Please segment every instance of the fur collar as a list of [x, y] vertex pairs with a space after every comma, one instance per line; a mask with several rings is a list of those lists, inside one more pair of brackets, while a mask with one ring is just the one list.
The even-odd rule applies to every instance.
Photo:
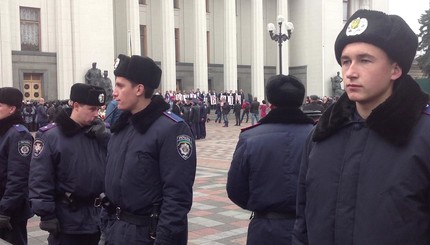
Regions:
[[2, 136], [14, 125], [19, 124], [23, 124], [24, 122], [19, 111], [18, 111], [13, 114], [5, 118], [0, 120], [0, 136]]
[[151, 102], [146, 108], [139, 112], [133, 115], [128, 111], [121, 114], [117, 122], [112, 126], [111, 131], [112, 133], [118, 132], [125, 128], [130, 122], [133, 126], [139, 133], [143, 134], [147, 131], [154, 121], [162, 115], [164, 111], [168, 110], [171, 107], [164, 100], [162, 96], [152, 96]]
[[[407, 143], [411, 132], [414, 126], [420, 117], [425, 107], [429, 101], [428, 95], [422, 91], [417, 83], [408, 75], [398, 78], [394, 83], [393, 94], [387, 100], [374, 109], [365, 122], [369, 128], [394, 145], [401, 146]], [[313, 141], [320, 142], [334, 134], [347, 123], [350, 122], [355, 110], [355, 102], [349, 100], [345, 92], [339, 100], [327, 109], [321, 117], [316, 127], [313, 137]]]
[[314, 124], [314, 122], [311, 118], [304, 114], [301, 109], [296, 108], [280, 107], [272, 109], [264, 118], [263, 118], [258, 122], [261, 124], [272, 123], [293, 124]]
[[84, 128], [70, 118], [71, 112], [72, 112], [72, 108], [67, 108], [60, 110], [55, 120], [55, 121], [57, 125], [64, 134], [68, 137], [74, 136], [83, 130]]

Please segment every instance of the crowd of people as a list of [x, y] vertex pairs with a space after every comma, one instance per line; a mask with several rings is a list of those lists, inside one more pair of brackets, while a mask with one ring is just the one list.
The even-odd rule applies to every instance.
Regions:
[[[418, 46], [417, 37], [404, 20], [397, 16], [369, 10], [358, 10], [347, 21], [335, 41], [335, 57], [341, 67], [345, 92], [333, 100], [312, 95], [305, 101], [305, 87], [296, 77], [281, 75], [271, 77], [265, 87], [267, 101], [254, 98], [245, 99], [243, 92], [176, 93], [168, 91], [165, 96], [154, 96], [155, 89], [159, 88], [162, 71], [150, 57], [118, 55], [114, 67], [115, 80], [114, 101], [106, 108], [106, 89], [92, 84], [78, 83], [72, 85], [68, 102], [48, 106], [42, 98], [36, 103], [22, 103], [23, 95], [17, 88], [0, 87], [0, 238], [14, 244], [27, 244], [27, 220], [35, 214], [40, 217], [39, 227], [49, 233], [48, 244], [124, 245], [129, 244], [158, 245], [186, 245], [188, 240], [188, 216], [193, 200], [193, 186], [196, 174], [196, 139], [205, 138], [205, 125], [210, 108], [216, 111], [216, 122], [229, 126], [228, 113], [233, 109], [238, 127], [250, 112], [253, 126], [242, 129], [228, 173], [226, 188], [228, 197], [237, 205], [252, 212], [248, 229], [247, 244], [331, 245], [336, 244], [420, 245], [430, 244], [430, 116], [429, 97], [408, 74]], [[320, 116], [317, 123], [308, 115], [314, 111]], [[38, 129], [34, 138], [29, 129]]]

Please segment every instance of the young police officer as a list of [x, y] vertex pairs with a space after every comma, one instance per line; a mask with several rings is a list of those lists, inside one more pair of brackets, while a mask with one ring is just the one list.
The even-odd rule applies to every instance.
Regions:
[[187, 244], [187, 216], [192, 204], [192, 188], [194, 181], [196, 169], [196, 151], [193, 136], [187, 124], [178, 116], [166, 111], [171, 107], [164, 100], [162, 96], [153, 95], [154, 90], [159, 86], [162, 71], [149, 57], [119, 55], [116, 61], [114, 73], [116, 77], [113, 97], [118, 103], [118, 109], [125, 110], [116, 123], [111, 127], [112, 135], [108, 148], [108, 154], [105, 183], [106, 194], [114, 209], [115, 220], [108, 227], [106, 233], [106, 240], [107, 244], [119, 245], [124, 244], [154, 244], [164, 245], [175, 244], [179, 245]]
[[304, 99], [305, 93], [304, 85], [293, 76], [278, 75], [271, 78], [266, 85], [266, 93], [268, 101], [272, 104], [272, 110], [257, 124], [242, 130], [228, 174], [227, 191], [229, 198], [240, 207], [254, 212], [253, 217], [249, 225], [247, 240], [247, 245], [258, 244], [291, 244], [291, 232], [293, 228], [295, 217], [297, 182], [301, 157], [306, 138], [313, 126], [314, 121], [303, 113], [300, 109]]
[[26, 227], [28, 218], [32, 217], [28, 200], [28, 178], [33, 140], [32, 136], [27, 129], [22, 124], [24, 123], [21, 114], [20, 109], [22, 105], [23, 95], [18, 89], [10, 87], [0, 88], [0, 238], [5, 240], [15, 245], [27, 244], [27, 232]]
[[429, 111], [426, 107], [429, 99], [428, 95], [422, 92], [417, 83], [407, 74], [414, 58], [418, 44], [417, 37], [404, 20], [398, 16], [385, 14], [377, 11], [360, 10], [353, 14], [337, 37], [335, 44], [336, 58], [342, 69], [345, 92], [335, 104], [327, 109], [320, 119], [312, 136], [308, 141], [301, 168], [298, 193], [298, 216], [293, 234], [293, 244], [338, 245], [354, 244], [359, 245], [419, 245], [430, 244], [430, 118]]
[[92, 85], [77, 83], [72, 86], [70, 96], [71, 108], [62, 110], [56, 118], [56, 122], [43, 127], [37, 132], [34, 144], [30, 175], [30, 198], [34, 213], [41, 217], [40, 228], [50, 233], [48, 238], [49, 244], [85, 244], [92, 245], [98, 244], [100, 236], [99, 225], [100, 225], [99, 210], [94, 204], [97, 197], [103, 192], [104, 184], [104, 173], [106, 157], [106, 149], [109, 133], [105, 132], [104, 123], [98, 120], [98, 110], [105, 102], [105, 92], [103, 88]]

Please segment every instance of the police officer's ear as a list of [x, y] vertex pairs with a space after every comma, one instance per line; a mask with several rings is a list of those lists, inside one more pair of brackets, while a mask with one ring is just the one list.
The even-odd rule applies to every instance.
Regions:
[[136, 96], [140, 97], [140, 96], [144, 95], [145, 91], [145, 86], [142, 84], [137, 84], [136, 87]]
[[391, 75], [391, 80], [393, 81], [399, 78], [403, 73], [403, 69], [399, 66], [397, 62], [393, 62], [392, 64]]

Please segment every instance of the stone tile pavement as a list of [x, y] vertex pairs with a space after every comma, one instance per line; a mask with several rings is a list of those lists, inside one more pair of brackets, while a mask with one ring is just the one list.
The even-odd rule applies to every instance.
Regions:
[[[197, 163], [198, 167], [194, 187], [194, 197], [192, 209], [189, 215], [189, 233], [188, 244], [193, 245], [241, 245], [246, 243], [247, 226], [249, 221], [250, 213], [239, 208], [228, 199], [226, 194], [225, 187], [227, 177], [227, 173], [238, 138], [240, 132], [240, 128], [251, 125], [245, 122], [241, 127], [235, 126], [233, 117], [231, 115], [229, 127], [222, 127], [223, 124], [215, 123], [212, 119], [207, 125], [207, 135], [206, 139], [196, 141], [197, 149]], [[32, 217], [28, 223], [28, 239], [30, 245], [36, 245], [47, 244], [46, 240], [48, 234], [38, 228], [39, 217]]]

